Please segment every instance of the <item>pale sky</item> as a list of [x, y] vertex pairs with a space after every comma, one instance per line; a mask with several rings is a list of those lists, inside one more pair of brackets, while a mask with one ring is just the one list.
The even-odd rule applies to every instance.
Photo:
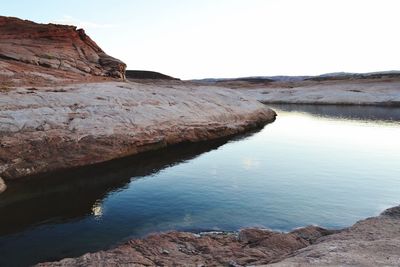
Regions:
[[400, 0], [213, 0], [121, 0], [117, 1], [101, 0], [37, 0], [1, 1], [0, 15], [13, 16], [44, 23], [53, 22], [76, 25], [84, 28], [89, 35], [109, 54], [124, 61], [130, 69], [153, 70], [184, 79], [215, 77], [230, 77], [284, 75], [313, 75], [337, 71], [356, 72], [367, 72], [400, 69]]

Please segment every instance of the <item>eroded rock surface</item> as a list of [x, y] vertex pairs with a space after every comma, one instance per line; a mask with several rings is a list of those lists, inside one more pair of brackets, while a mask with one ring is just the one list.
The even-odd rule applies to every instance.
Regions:
[[339, 233], [320, 238], [316, 243], [308, 247], [295, 252], [293, 256], [288, 258], [281, 262], [271, 265], [275, 267], [292, 267], [323, 266], [400, 266], [400, 206], [398, 206], [387, 210], [377, 217], [373, 217], [358, 222], [351, 227], [344, 230]]
[[299, 86], [283, 87], [276, 85], [274, 87], [254, 88], [244, 90], [250, 95], [256, 98], [261, 102], [268, 104], [274, 103], [279, 104], [318, 104], [341, 105], [368, 105], [398, 107], [400, 106], [400, 82], [398, 78], [396, 79], [380, 81], [371, 80], [363, 81], [356, 80], [345, 81], [313, 82], [309, 82], [305, 85], [301, 84]]
[[332, 231], [313, 226], [297, 229], [289, 233], [283, 233], [260, 229], [244, 229], [237, 233], [204, 233], [199, 235], [190, 233], [174, 232], [152, 235], [144, 239], [135, 239], [113, 249], [93, 253], [89, 253], [77, 258], [69, 258], [56, 262], [43, 263], [38, 266], [118, 266], [122, 265], [137, 266], [267, 266], [282, 267], [331, 266], [400, 266], [400, 205], [387, 210], [377, 217], [370, 218], [358, 222], [351, 227], [341, 230]]
[[301, 237], [299, 231], [290, 233], [282, 233], [259, 229], [246, 229], [242, 230], [238, 233], [209, 233], [195, 234], [183, 232], [174, 232], [152, 235], [144, 239], [138, 239], [132, 240], [123, 245], [111, 250], [87, 254], [75, 259], [69, 258], [58, 262], [41, 264], [38, 266], [117, 266], [127, 264], [131, 266], [239, 266], [263, 264], [278, 259], [291, 252], [310, 245], [310, 241], [304, 238], [305, 235], [324, 235], [330, 233], [327, 231], [322, 231], [317, 227], [308, 227]]
[[89, 253], [77, 258], [69, 258], [56, 262], [41, 263], [39, 266], [116, 266], [120, 265], [139, 266], [272, 266], [276, 267], [313, 266], [400, 266], [400, 206], [386, 210], [379, 216], [360, 221], [346, 229], [333, 231], [313, 226], [297, 229], [289, 233], [283, 233], [260, 229], [245, 229], [237, 233], [210, 233], [196, 234], [177, 232], [152, 235], [144, 239], [135, 239], [113, 249], [93, 253]]
[[72, 26], [49, 24], [40, 24], [29, 21], [11, 17], [6, 17], [0, 16], [0, 82], [4, 86], [17, 85], [22, 82], [25, 83], [36, 84], [40, 81], [61, 82], [67, 80], [78, 80], [85, 76], [103, 76], [124, 79], [126, 66], [123, 62], [108, 55], [82, 30]]
[[55, 87], [18, 87], [0, 93], [0, 175], [5, 179], [13, 179], [58, 169], [87, 165], [135, 154], [140, 152], [182, 142], [192, 142], [213, 139], [240, 133], [253, 128], [259, 127], [275, 119], [275, 113], [257, 101], [233, 90], [209, 87], [167, 87], [118, 82], [78, 84]]

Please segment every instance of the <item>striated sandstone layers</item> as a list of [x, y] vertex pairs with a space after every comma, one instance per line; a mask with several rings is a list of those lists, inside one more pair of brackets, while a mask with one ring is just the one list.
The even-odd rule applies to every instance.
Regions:
[[237, 134], [275, 120], [275, 113], [254, 100], [232, 90], [213, 88], [204, 89], [200, 88], [144, 85], [132, 83], [120, 83], [111, 81], [125, 79], [125, 64], [107, 54], [81, 30], [73, 26], [41, 24], [9, 17], [0, 17], [0, 175], [6, 180], [28, 176], [60, 169], [80, 166], [102, 162], [177, 143], [201, 141]]
[[0, 174], [5, 180], [18, 178], [60, 169], [98, 163], [177, 143], [202, 141], [240, 133], [263, 125], [274, 120], [277, 114], [254, 99], [249, 98], [237, 91], [212, 87], [158, 86], [119, 82], [77, 84], [55, 87], [19, 87], [0, 92]]
[[313, 226], [298, 229], [288, 233], [281, 233], [258, 229], [245, 229], [237, 233], [206, 233], [198, 235], [190, 233], [174, 232], [151, 235], [144, 239], [135, 239], [113, 249], [93, 253], [89, 253], [77, 258], [67, 258], [57, 262], [40, 263], [38, 266], [143, 266], [252, 266], [296, 267], [319, 266], [400, 266], [400, 205], [387, 210], [377, 217], [369, 218], [356, 223], [351, 227], [338, 231], [331, 231]]
[[0, 16], [0, 82], [6, 85], [19, 85], [20, 82], [36, 84], [40, 81], [60, 82], [66, 80], [78, 80], [90, 76], [100, 76], [124, 79], [126, 66], [123, 62], [108, 55], [81, 29], [71, 26], [51, 24], [40, 24], [29, 21], [11, 17], [6, 17]]

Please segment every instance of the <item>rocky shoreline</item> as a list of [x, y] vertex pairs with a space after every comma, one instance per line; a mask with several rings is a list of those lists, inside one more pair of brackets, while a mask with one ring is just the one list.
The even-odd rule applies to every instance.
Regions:
[[51, 171], [97, 163], [183, 142], [194, 142], [214, 139], [244, 132], [275, 120], [275, 112], [253, 99], [233, 90], [217, 88], [200, 89], [196, 88], [176, 88], [145, 85], [128, 82], [105, 82], [103, 83], [79, 84], [56, 87], [21, 87], [0, 93], [0, 147], [0, 176], [4, 179], [15, 179]]
[[274, 121], [276, 114], [255, 100], [239, 92], [223, 88], [174, 87], [173, 85], [148, 85], [125, 81], [125, 70], [126, 66], [123, 62], [108, 55], [82, 30], [72, 26], [49, 24], [40, 24], [16, 18], [0, 16], [0, 95], [0, 177], [6, 181], [52, 171], [98, 163], [136, 154], [142, 152], [184, 142], [196, 142], [234, 135]]
[[[163, 81], [125, 81], [125, 63], [108, 55], [80, 29], [70, 26], [36, 23], [8, 17], [0, 17], [0, 133], [0, 194], [6, 190], [6, 182], [49, 172], [104, 162], [181, 143], [191, 143], [231, 136], [260, 127], [275, 120], [276, 113], [261, 103], [332, 104], [400, 106], [400, 83], [397, 76], [379, 80], [311, 81], [256, 84], [246, 80], [211, 85], [173, 80]], [[379, 265], [400, 266], [400, 206], [386, 211], [379, 216], [360, 221], [351, 227], [338, 231], [312, 226], [295, 230], [289, 233], [281, 233], [263, 229], [244, 229], [237, 233], [202, 233], [198, 234], [178, 232], [154, 234], [144, 239], [135, 239], [115, 248], [55, 262], [43, 263], [38, 266], [107, 266], [111, 265], [150, 266], [178, 265], [191, 266], [239, 266], [273, 264], [277, 266], [322, 266], [351, 265], [374, 266]]]
[[381, 215], [360, 221], [348, 228], [340, 230], [329, 230], [314, 226], [297, 229], [289, 233], [275, 232], [263, 229], [244, 229], [236, 233], [203, 233], [197, 234], [181, 232], [171, 232], [151, 235], [144, 239], [134, 239], [113, 249], [93, 253], [89, 253], [77, 258], [67, 258], [57, 262], [50, 262], [38, 264], [37, 266], [117, 266], [123, 265], [134, 266], [260, 266], [264, 265], [275, 266], [398, 266], [400, 262], [400, 206], [385, 210]]
[[358, 105], [377, 106], [400, 107], [400, 82], [398, 78], [382, 81], [368, 80], [359, 80], [327, 82], [316, 82], [306, 85], [302, 85], [291, 88], [278, 88], [252, 89], [248, 90], [248, 94], [256, 98], [261, 102], [267, 104], [313, 104], [336, 105]]

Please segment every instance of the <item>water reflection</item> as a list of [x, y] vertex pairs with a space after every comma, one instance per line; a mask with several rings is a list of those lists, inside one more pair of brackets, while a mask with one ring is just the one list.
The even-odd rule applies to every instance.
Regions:
[[152, 232], [175, 229], [189, 231], [216, 230], [234, 230], [248, 226], [261, 226], [284, 231], [309, 224], [338, 228], [347, 226], [362, 218], [375, 215], [387, 207], [398, 204], [400, 200], [400, 138], [400, 128], [399, 121], [392, 122], [398, 117], [399, 109], [360, 107], [316, 107], [293, 105], [275, 106], [278, 114], [277, 120], [260, 131], [236, 142], [224, 140], [179, 146], [99, 165], [9, 184], [9, 189], [0, 196], [0, 266], [23, 266], [40, 262], [81, 255], [87, 252], [105, 249], [131, 237], [139, 237]]
[[276, 104], [272, 105], [268, 105], [273, 108], [284, 111], [291, 112], [295, 111], [307, 113], [321, 117], [334, 118], [347, 119], [358, 120], [387, 121], [400, 121], [400, 108], [387, 107], [377, 106], [372, 106], [344, 105], [340, 106], [336, 105], [311, 105], [289, 104]]
[[[34, 177], [20, 181], [9, 182], [7, 191], [0, 195], [0, 213], [8, 216], [1, 216], [0, 223], [0, 235], [23, 231], [26, 228], [42, 224], [59, 223], [92, 215], [100, 218], [102, 214], [102, 201], [109, 193], [124, 189], [133, 178], [151, 175], [163, 169], [191, 159], [203, 153], [213, 150], [226, 143], [229, 139], [220, 139], [212, 141], [197, 143], [189, 143], [149, 152], [143, 154], [93, 166], [86, 167]], [[232, 140], [243, 138], [253, 134], [249, 134], [233, 137]]]

